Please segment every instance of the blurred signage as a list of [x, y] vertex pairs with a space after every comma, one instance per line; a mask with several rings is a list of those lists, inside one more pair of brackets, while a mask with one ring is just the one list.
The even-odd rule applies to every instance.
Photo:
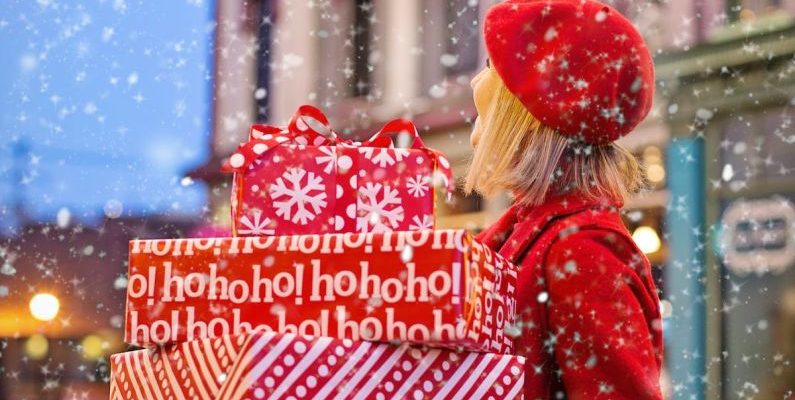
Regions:
[[789, 200], [779, 196], [765, 199], [739, 200], [733, 202], [724, 212], [722, 220], [724, 229], [721, 242], [724, 263], [732, 271], [741, 275], [752, 273], [761, 274], [767, 272], [780, 273], [795, 264], [795, 208]]

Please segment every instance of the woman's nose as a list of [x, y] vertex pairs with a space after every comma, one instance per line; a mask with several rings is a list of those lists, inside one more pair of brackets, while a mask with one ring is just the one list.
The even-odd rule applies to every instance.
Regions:
[[479, 79], [480, 75], [480, 73], [478, 73], [471, 79], [470, 84], [471, 88], [474, 90], [476, 84]]

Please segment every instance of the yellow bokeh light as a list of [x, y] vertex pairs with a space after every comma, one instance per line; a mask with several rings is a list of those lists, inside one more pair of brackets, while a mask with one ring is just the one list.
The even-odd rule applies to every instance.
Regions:
[[47, 293], [38, 293], [31, 298], [29, 305], [30, 311], [33, 317], [42, 321], [51, 321], [57, 316], [60, 306], [58, 298], [51, 294]]
[[643, 151], [643, 159], [645, 163], [662, 163], [662, 152], [658, 147], [654, 146], [647, 146]]
[[99, 336], [95, 335], [88, 335], [83, 339], [81, 343], [82, 351], [82, 355], [84, 359], [91, 360], [95, 360], [101, 358], [105, 353], [107, 347], [107, 343], [104, 339]]
[[657, 184], [662, 183], [665, 178], [666, 173], [664, 167], [660, 164], [649, 164], [646, 169], [646, 173], [649, 180], [653, 183]]
[[660, 250], [661, 246], [661, 241], [659, 236], [655, 230], [648, 226], [641, 226], [636, 229], [632, 235], [633, 240], [635, 241], [638, 247], [643, 253], [648, 254], [654, 253]]
[[49, 344], [47, 339], [44, 335], [40, 334], [35, 334], [30, 337], [25, 341], [24, 348], [26, 355], [32, 359], [37, 360], [44, 358], [48, 352]]

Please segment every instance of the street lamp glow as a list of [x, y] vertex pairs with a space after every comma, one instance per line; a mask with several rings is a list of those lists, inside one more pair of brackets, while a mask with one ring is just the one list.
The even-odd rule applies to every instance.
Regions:
[[632, 235], [633, 240], [635, 241], [638, 247], [643, 253], [648, 254], [654, 253], [660, 250], [661, 246], [661, 241], [656, 231], [652, 228], [648, 226], [641, 226], [636, 229]]
[[39, 360], [43, 358], [47, 355], [49, 348], [49, 344], [47, 339], [44, 335], [40, 334], [34, 334], [25, 341], [24, 348], [25, 352], [30, 358], [35, 360]]
[[42, 321], [51, 321], [57, 316], [60, 306], [58, 298], [51, 294], [47, 293], [38, 293], [31, 298], [29, 305], [30, 311], [33, 317]]
[[82, 354], [85, 359], [90, 360], [94, 360], [98, 359], [104, 355], [105, 350], [107, 346], [107, 342], [97, 335], [88, 335], [83, 339], [81, 343], [82, 347]]

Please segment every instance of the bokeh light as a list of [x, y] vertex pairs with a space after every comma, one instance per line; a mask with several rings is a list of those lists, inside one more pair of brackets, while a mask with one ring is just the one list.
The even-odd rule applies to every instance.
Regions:
[[41, 321], [52, 321], [57, 315], [60, 308], [60, 302], [56, 296], [48, 293], [38, 293], [31, 298], [29, 305], [30, 311], [33, 317]]
[[640, 226], [633, 232], [632, 237], [640, 249], [642, 251], [646, 254], [654, 253], [660, 250], [661, 246], [661, 241], [659, 235], [652, 227], [646, 226]]
[[43, 358], [48, 354], [49, 348], [49, 341], [44, 335], [40, 334], [35, 334], [28, 338], [25, 342], [24, 349], [27, 356], [35, 360], [39, 360]]
[[92, 334], [85, 336], [81, 343], [82, 353], [83, 358], [87, 360], [95, 360], [100, 358], [105, 355], [106, 350], [108, 347], [108, 343], [101, 337], [97, 335]]

